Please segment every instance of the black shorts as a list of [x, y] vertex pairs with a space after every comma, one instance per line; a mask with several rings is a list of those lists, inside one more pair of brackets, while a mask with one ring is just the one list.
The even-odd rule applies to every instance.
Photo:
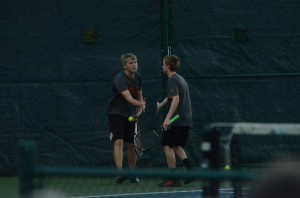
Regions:
[[184, 147], [186, 144], [188, 138], [190, 127], [182, 126], [171, 126], [169, 130], [165, 131], [164, 132], [164, 133], [161, 144], [163, 146], [168, 146], [171, 148], [178, 146]]
[[129, 122], [127, 116], [112, 114], [113, 115], [108, 115], [108, 122], [110, 130], [110, 141], [114, 141], [119, 139], [123, 139], [124, 141], [125, 142], [130, 143], [134, 143], [134, 142], [135, 122]]

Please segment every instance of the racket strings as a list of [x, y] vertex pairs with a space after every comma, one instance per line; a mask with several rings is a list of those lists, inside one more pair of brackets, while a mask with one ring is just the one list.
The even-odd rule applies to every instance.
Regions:
[[157, 129], [150, 129], [148, 130], [144, 130], [141, 132], [139, 134], [136, 138], [137, 143], [140, 142], [139, 144], [136, 144], [137, 149], [140, 150], [145, 151], [150, 149], [156, 146], [160, 139], [160, 134]]
[[141, 137], [141, 134], [139, 133], [138, 132], [135, 136], [134, 142], [135, 142], [136, 153], [138, 156], [142, 156], [143, 154], [143, 150], [144, 146], [143, 141]]

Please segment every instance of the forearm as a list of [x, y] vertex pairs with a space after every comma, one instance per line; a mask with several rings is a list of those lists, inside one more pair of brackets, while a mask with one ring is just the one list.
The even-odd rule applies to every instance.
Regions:
[[131, 98], [126, 99], [127, 101], [128, 102], [132, 105], [137, 107], [142, 108], [144, 107], [144, 102], [139, 100], [137, 100], [131, 97]]
[[138, 101], [144, 102], [144, 108], [142, 107], [138, 107], [138, 113], [143, 111], [144, 110], [146, 101], [145, 100], [143, 97], [142, 90], [138, 92]]
[[141, 96], [143, 95], [139, 94], [138, 99], [139, 100], [137, 100], [133, 98], [128, 90], [124, 91], [123, 90], [122, 94], [126, 101], [130, 103], [132, 105], [138, 107], [145, 108], [145, 104], [143, 100], [142, 98], [140, 102], [139, 97], [143, 97]]
[[142, 91], [141, 89], [138, 93], [138, 99], [139, 101], [143, 101], [143, 96]]
[[170, 120], [174, 114], [178, 106], [179, 102], [179, 97], [175, 96], [177, 97], [173, 97], [169, 110], [166, 116], [166, 119]]
[[166, 98], [161, 102], [160, 103], [158, 102], [157, 106], [157, 110], [161, 109], [161, 108], [167, 104], [167, 98]]

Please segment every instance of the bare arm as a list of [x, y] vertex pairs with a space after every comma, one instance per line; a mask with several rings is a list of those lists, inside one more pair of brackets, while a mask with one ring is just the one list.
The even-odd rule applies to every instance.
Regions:
[[164, 128], [167, 128], [170, 124], [170, 120], [175, 112], [178, 106], [179, 102], [180, 101], [179, 96], [173, 96], [172, 99], [171, 105], [166, 117], [164, 122], [163, 124]]
[[161, 103], [157, 102], [157, 107], [156, 112], [159, 112], [161, 108], [167, 104], [167, 98], [165, 98]]
[[146, 102], [143, 97], [142, 91], [141, 89], [138, 93], [138, 101], [144, 102], [144, 107], [138, 107], [138, 111], [136, 115], [136, 117], [139, 117], [145, 109]]
[[[145, 101], [144, 103], [143, 98], [140, 102], [140, 98], [139, 100], [137, 100], [133, 98], [128, 90], [124, 90], [126, 91], [121, 92], [122, 95], [125, 99], [127, 101], [134, 106], [144, 109], [145, 107]], [[139, 99], [140, 97], [142, 98], [142, 92], [140, 90], [139, 94]]]

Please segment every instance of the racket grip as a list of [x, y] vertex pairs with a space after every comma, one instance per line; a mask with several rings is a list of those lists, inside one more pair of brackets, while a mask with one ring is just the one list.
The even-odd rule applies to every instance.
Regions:
[[179, 114], [176, 115], [172, 118], [170, 119], [170, 123], [172, 123], [176, 121], [176, 120], [180, 118]]

